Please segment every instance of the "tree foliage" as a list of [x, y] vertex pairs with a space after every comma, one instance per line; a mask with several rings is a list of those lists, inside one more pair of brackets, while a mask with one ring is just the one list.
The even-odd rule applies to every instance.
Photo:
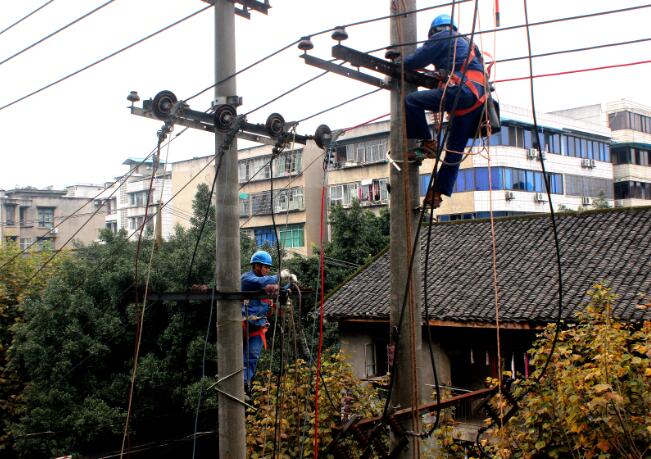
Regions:
[[[518, 382], [516, 391], [530, 391], [522, 401], [517, 415], [502, 429], [495, 430], [490, 438], [494, 439], [490, 447], [496, 457], [619, 458], [649, 458], [651, 441], [651, 323], [647, 322], [638, 327], [611, 319], [614, 295], [604, 285], [596, 285], [590, 292], [591, 300], [583, 312], [578, 314], [576, 324], [570, 324], [560, 333], [556, 347], [546, 372], [538, 384], [532, 379]], [[543, 332], [532, 353], [532, 364], [540, 371], [549, 355], [555, 327], [549, 326]]]
[[[316, 368], [299, 359], [287, 366], [286, 370], [280, 377], [267, 371], [257, 377], [254, 384], [252, 403], [256, 410], [247, 410], [247, 457], [253, 458], [274, 457], [314, 457], [314, 440], [316, 411], [314, 391]], [[341, 354], [329, 354], [324, 359], [321, 372], [323, 380], [319, 394], [319, 456], [325, 457], [326, 450], [330, 447], [335, 434], [333, 428], [345, 421], [351, 412], [366, 417], [376, 416], [380, 414], [383, 406], [375, 390], [369, 386], [361, 384], [353, 375], [349, 365]], [[351, 450], [351, 457], [359, 457], [359, 451]], [[277, 429], [275, 419], [280, 420]]]
[[49, 251], [38, 252], [30, 251], [22, 255], [19, 246], [13, 242], [0, 246], [0, 427], [0, 453], [11, 445], [10, 434], [8, 430], [10, 422], [15, 421], [22, 409], [22, 392], [24, 388], [24, 377], [11, 366], [11, 346], [14, 340], [14, 328], [25, 321], [23, 303], [27, 298], [39, 295], [48, 279], [57, 271], [61, 263], [68, 255], [61, 255], [37, 274], [37, 272], [51, 255]]

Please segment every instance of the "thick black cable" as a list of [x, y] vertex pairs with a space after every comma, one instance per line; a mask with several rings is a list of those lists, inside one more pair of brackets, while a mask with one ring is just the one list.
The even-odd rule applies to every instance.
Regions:
[[[529, 57], [528, 61], [530, 77], [530, 94], [532, 109], [532, 114], [535, 136], [534, 134], [533, 146], [537, 149], [543, 175], [548, 200], [550, 209], [550, 217], [554, 242], [557, 268], [558, 282], [558, 311], [555, 323], [555, 330], [549, 352], [541, 369], [535, 378], [534, 383], [537, 384], [541, 381], [553, 357], [560, 333], [563, 305], [563, 279], [560, 243], [554, 209], [552, 203], [550, 180], [550, 176], [546, 172], [544, 157], [540, 143], [540, 133], [538, 128], [537, 117], [535, 107], [535, 95], [533, 79], [533, 64], [530, 31], [528, 24], [528, 19], [527, 0], [523, 0], [526, 29], [527, 43]], [[483, 449], [480, 442], [480, 438], [483, 432], [487, 430], [489, 426], [484, 426], [477, 432], [476, 444], [481, 453], [483, 453]], [[513, 399], [517, 402], [523, 398], [531, 391], [532, 387], [531, 385]], [[517, 409], [517, 405], [510, 409], [505, 418], [505, 422], [513, 416]], [[496, 422], [493, 420], [491, 426]]]
[[134, 47], [159, 34], [170, 29], [179, 24], [203, 12], [212, 7], [211, 4], [188, 15], [134, 42], [95, 61], [79, 69], [44, 86], [6, 104], [0, 107], [0, 111], [5, 109], [31, 97], [74, 76], [99, 64], [129, 49]]
[[[200, 388], [194, 420], [194, 431], [193, 440], [192, 459], [195, 459], [196, 455], [196, 444], [197, 446], [196, 438], [198, 431], [198, 426], [199, 416], [202, 400], [204, 389], [204, 383], [206, 363], [207, 349], [212, 323], [213, 311], [215, 307], [215, 289], [211, 289], [211, 300], [208, 321], [204, 342], [202, 358], [201, 376], [200, 383]], [[214, 279], [217, 275], [217, 264], [215, 259]]]
[[[407, 272], [407, 277], [402, 305], [397, 326], [394, 330], [395, 335], [394, 342], [394, 351], [393, 360], [390, 371], [391, 376], [389, 380], [389, 385], [387, 389], [387, 397], [383, 411], [382, 419], [386, 419], [389, 411], [392, 392], [395, 380], [395, 374], [393, 368], [397, 359], [398, 349], [398, 345], [400, 337], [400, 329], [404, 320], [407, 301], [411, 283], [411, 279], [417, 244], [419, 244], [420, 232], [424, 220], [425, 210], [424, 205], [420, 213], [419, 220], [410, 256], [409, 266]], [[436, 158], [432, 174], [431, 174], [428, 186], [428, 191], [434, 191], [437, 177], [436, 170], [440, 161], [441, 152], [447, 140], [455, 115], [456, 108], [462, 91], [458, 91], [453, 102], [452, 108], [449, 112], [449, 120], [443, 138], [438, 144]], [[470, 37], [469, 50], [474, 46], [474, 35], [476, 23], [478, 4], [478, 0], [475, 0], [475, 5], [472, 30]], [[469, 54], [464, 65], [461, 80], [464, 80], [468, 65], [470, 55]]]
[[22, 22], [50, 4], [55, 0], [50, 0], [45, 3], [29, 13], [8, 26], [4, 29], [0, 31], [0, 35], [1, 35]]
[[1, 61], [0, 60], [0, 65], [2, 65], [36, 46], [61, 32], [88, 17], [107, 6], [116, 0], [108, 0], [103, 4], [99, 6], [88, 12], [62, 27], [17, 52]]
[[[563, 279], [560, 243], [554, 209], [552, 204], [550, 180], [550, 176], [546, 173], [543, 151], [541, 147], [535, 107], [535, 99], [533, 77], [533, 64], [531, 59], [529, 59], [530, 83], [530, 90], [532, 109], [532, 114], [535, 133], [534, 140], [535, 147], [538, 151], [538, 156], [545, 181], [546, 191], [550, 208], [550, 217], [552, 226], [554, 241], [557, 266], [558, 284], [558, 313], [556, 321], [556, 327], [549, 354], [541, 370], [536, 379], [536, 383], [540, 382], [546, 371], [553, 355], [557, 343], [561, 325], [563, 305]], [[531, 55], [531, 43], [529, 29], [527, 27], [527, 43], [529, 52]], [[524, 4], [525, 21], [528, 21], [527, 4], [527, 0], [523, 0]], [[526, 391], [515, 400], [521, 399], [529, 391]]]
[[[637, 10], [651, 7], [651, 3], [642, 5], [597, 12], [546, 20], [535, 22], [528, 25], [530, 27], [552, 24], [562, 22], [588, 18]], [[515, 30], [527, 27], [527, 24], [516, 25], [478, 31], [477, 30], [476, 35], [483, 35], [483, 34]], [[368, 53], [372, 53], [405, 46], [421, 44], [429, 40], [419, 40], [419, 41], [394, 44], [389, 45], [369, 51]], [[470, 34], [460, 34], [463, 36], [467, 36]]]

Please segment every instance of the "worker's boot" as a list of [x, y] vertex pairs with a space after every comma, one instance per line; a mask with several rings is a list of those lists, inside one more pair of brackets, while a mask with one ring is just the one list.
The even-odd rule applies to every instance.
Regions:
[[442, 203], [442, 195], [440, 192], [430, 189], [426, 195], [423, 201], [423, 207], [429, 207], [433, 210], [439, 208]]

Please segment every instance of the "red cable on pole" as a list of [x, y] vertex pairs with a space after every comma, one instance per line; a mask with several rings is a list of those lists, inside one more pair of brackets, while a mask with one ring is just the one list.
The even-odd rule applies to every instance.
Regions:
[[651, 60], [645, 60], [643, 61], [639, 61], [621, 64], [616, 64], [604, 66], [582, 69], [572, 70], [554, 73], [543, 74], [535, 75], [531, 77], [527, 76], [499, 80], [495, 80], [495, 83], [510, 82], [510, 81], [527, 80], [531, 78], [540, 78], [544, 77], [555, 76], [599, 70], [615, 68], [629, 66], [639, 65], [640, 64], [651, 63]]

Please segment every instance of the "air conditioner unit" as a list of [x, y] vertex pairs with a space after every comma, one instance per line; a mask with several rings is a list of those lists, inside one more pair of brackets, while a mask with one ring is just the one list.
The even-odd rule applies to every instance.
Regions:
[[587, 205], [591, 205], [592, 203], [592, 198], [587, 196], [583, 196], [585, 197], [582, 197], [582, 205], [586, 206]]
[[505, 191], [505, 199], [507, 200], [511, 200], [515, 199], [515, 196], [513, 192], [511, 191]]
[[540, 152], [540, 156], [542, 159], [546, 159], [546, 155], [547, 151], [545, 150]]
[[538, 151], [534, 148], [530, 148], [527, 152], [527, 158], [532, 160], [537, 159], [538, 155]]
[[535, 193], [534, 197], [534, 201], [537, 202], [546, 202], [547, 198], [545, 194], [543, 193]]
[[54, 234], [58, 234], [59, 232], [59, 228], [55, 228], [57, 227], [50, 229], [50, 233]]
[[581, 160], [581, 166], [587, 168], [594, 168], [596, 165], [595, 160], [585, 158]]

